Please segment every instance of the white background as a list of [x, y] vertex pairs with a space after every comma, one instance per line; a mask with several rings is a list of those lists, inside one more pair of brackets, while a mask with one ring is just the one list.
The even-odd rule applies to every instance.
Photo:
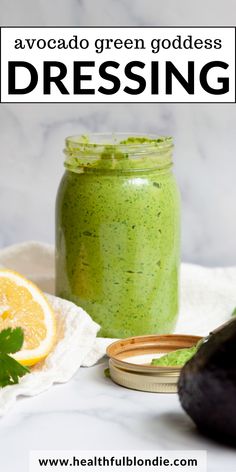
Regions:
[[[182, 234], [183, 260], [209, 265], [236, 265], [236, 178], [236, 104], [178, 105], [165, 104], [159, 105], [62, 105], [13, 105], [0, 104], [0, 219], [1, 223], [0, 246], [30, 239], [37, 239], [49, 242], [54, 242], [54, 203], [56, 190], [63, 171], [63, 142], [66, 135], [90, 131], [122, 131], [153, 132], [159, 134], [172, 134], [175, 139], [175, 169], [182, 194]], [[218, 1], [210, 0], [202, 5], [188, 0], [165, 0], [165, 4], [158, 0], [56, 0], [39, 0], [35, 2], [28, 0], [0, 0], [0, 22], [4, 25], [149, 25], [183, 25], [234, 25], [236, 17], [236, 7], [235, 0]]]
[[[54, 238], [54, 202], [56, 189], [63, 170], [62, 161], [63, 136], [73, 133], [91, 131], [124, 130], [173, 134], [175, 138], [175, 169], [182, 192], [183, 220], [182, 230], [183, 256], [184, 260], [213, 265], [236, 265], [236, 219], [235, 215], [236, 187], [235, 183], [236, 167], [236, 105], [42, 105], [0, 105], [0, 246], [33, 238], [51, 242]], [[181, 408], [176, 395], [159, 395], [119, 388], [103, 376], [105, 362], [89, 369], [80, 369], [71, 381], [63, 385], [56, 386], [41, 395], [17, 402], [14, 410], [1, 420], [1, 469], [5, 472], [26, 471], [28, 467], [29, 451], [39, 449], [114, 449], [190, 450], [197, 449], [208, 450], [208, 472], [235, 472], [235, 448], [224, 447], [199, 434], [190, 419]], [[90, 0], [0, 0], [0, 23], [8, 25], [116, 25], [231, 25], [236, 23], [236, 0], [197, 2], [185, 0]]]

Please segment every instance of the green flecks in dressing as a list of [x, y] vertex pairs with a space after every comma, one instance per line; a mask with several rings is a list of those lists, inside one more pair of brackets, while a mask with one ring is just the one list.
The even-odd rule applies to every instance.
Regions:
[[[87, 155], [87, 146], [86, 142], [81, 144], [84, 150], [70, 152], [65, 162], [68, 169], [68, 158], [76, 159], [76, 167], [66, 172], [61, 182], [57, 200], [57, 271], [56, 290], [58, 295], [74, 302], [86, 310], [101, 326], [100, 335], [108, 337], [124, 337], [128, 336], [171, 332], [175, 325], [178, 309], [179, 231], [179, 194], [174, 177], [168, 165], [171, 160], [169, 148], [160, 154], [144, 152], [146, 148], [139, 142], [137, 146], [137, 155], [126, 153], [128, 145], [120, 144], [94, 147]], [[165, 164], [165, 169], [160, 170], [159, 163]], [[78, 145], [73, 143], [73, 149]]]
[[164, 355], [159, 358], [153, 359], [151, 364], [155, 366], [170, 367], [180, 367], [184, 366], [186, 362], [188, 362], [196, 353], [198, 348], [198, 344], [190, 348], [180, 349], [173, 351]]

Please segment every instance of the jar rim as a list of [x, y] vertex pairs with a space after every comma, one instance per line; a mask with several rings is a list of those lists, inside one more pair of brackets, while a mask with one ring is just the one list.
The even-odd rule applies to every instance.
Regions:
[[65, 151], [74, 152], [79, 152], [87, 150], [91, 151], [93, 153], [100, 153], [102, 148], [108, 146], [120, 147], [123, 151], [126, 148], [130, 150], [137, 150], [141, 147], [147, 149], [155, 148], [156, 151], [173, 147], [173, 138], [170, 136], [149, 134], [133, 133], [119, 133], [93, 133], [78, 135], [73, 135], [66, 137], [65, 141], [66, 145]]
[[76, 171], [82, 168], [94, 167], [99, 160], [99, 167], [102, 168], [102, 162], [107, 167], [113, 161], [113, 168], [124, 167], [128, 168], [128, 163], [132, 163], [134, 169], [136, 165], [140, 168], [141, 164], [146, 160], [152, 161], [151, 167], [164, 168], [169, 167], [172, 163], [172, 158], [171, 153], [173, 146], [173, 138], [170, 136], [159, 136], [152, 134], [127, 133], [93, 133], [89, 134], [68, 136], [65, 140], [66, 145], [64, 152], [66, 156], [65, 167], [69, 170]]

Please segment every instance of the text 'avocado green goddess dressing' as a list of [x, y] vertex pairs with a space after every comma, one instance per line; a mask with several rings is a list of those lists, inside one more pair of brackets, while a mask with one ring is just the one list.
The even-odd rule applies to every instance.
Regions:
[[179, 236], [179, 194], [172, 171], [172, 139], [167, 137], [158, 138], [137, 136], [132, 137], [104, 135], [94, 135], [89, 140], [86, 136], [66, 138], [66, 171], [63, 177], [58, 191], [56, 215], [56, 291], [57, 295], [72, 301], [84, 308], [101, 327], [99, 335], [107, 337], [124, 337], [128, 336], [171, 332], [175, 325], [178, 309]]

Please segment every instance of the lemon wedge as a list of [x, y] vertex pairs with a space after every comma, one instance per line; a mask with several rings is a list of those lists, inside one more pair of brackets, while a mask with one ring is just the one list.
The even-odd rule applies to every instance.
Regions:
[[32, 366], [46, 357], [52, 349], [55, 339], [56, 328], [55, 315], [46, 298], [37, 286], [18, 273], [14, 271], [6, 269], [0, 269], [0, 329], [20, 327], [24, 330], [24, 342], [21, 350], [12, 356], [21, 364], [27, 366]]

